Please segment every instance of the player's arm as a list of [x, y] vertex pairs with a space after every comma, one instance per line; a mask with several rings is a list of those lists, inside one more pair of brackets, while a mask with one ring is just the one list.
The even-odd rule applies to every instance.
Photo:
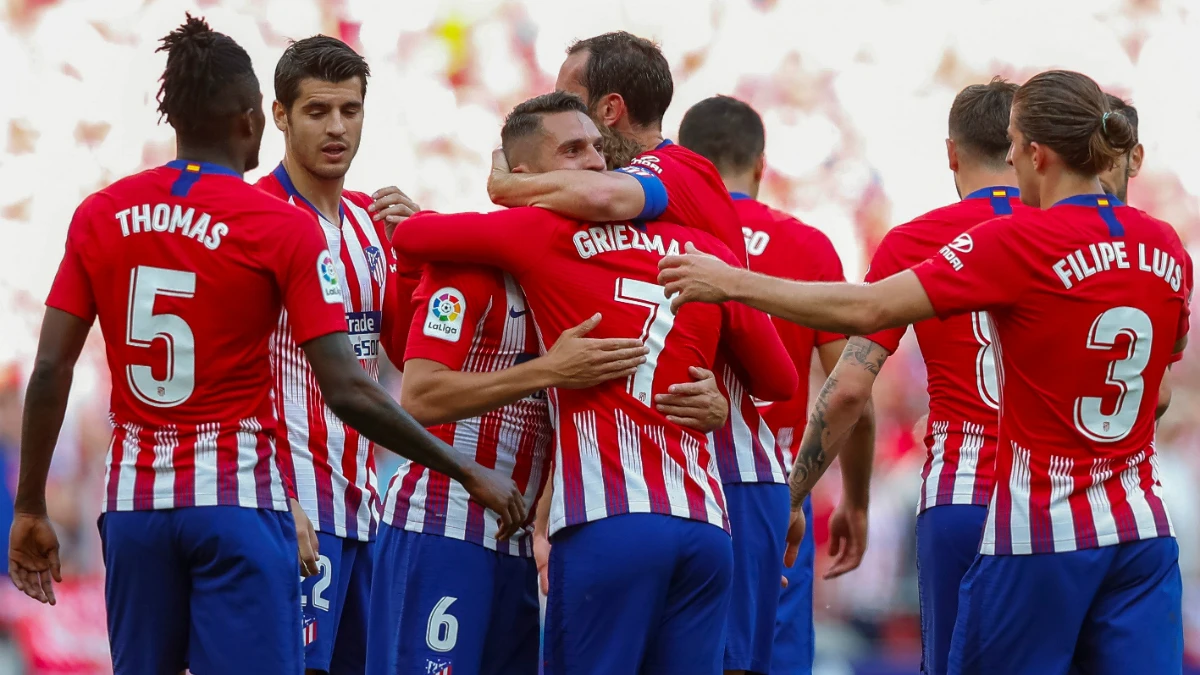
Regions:
[[8, 570], [14, 585], [31, 597], [52, 605], [56, 603], [52, 582], [61, 580], [57, 538], [48, 518], [45, 493], [49, 469], [65, 414], [75, 366], [93, 322], [49, 306], [43, 320], [37, 353], [25, 396], [21, 437], [21, 457], [17, 492], [15, 498]]
[[345, 332], [336, 332], [306, 341], [301, 345], [310, 363], [325, 402], [337, 416], [368, 439], [430, 469], [444, 474], [463, 485], [470, 494], [501, 515], [504, 522], [499, 537], [506, 538], [518, 529], [525, 518], [522, 495], [513, 483], [471, 461], [448, 445], [431, 435], [395, 402], [387, 392], [360, 367]]
[[[462, 372], [432, 359], [414, 358], [406, 362], [402, 387], [401, 403], [418, 421], [427, 426], [471, 418], [514, 402], [551, 387], [574, 389], [588, 388], [609, 380], [628, 377], [634, 374], [638, 365], [645, 362], [648, 349], [637, 339], [598, 339], [585, 336], [601, 322], [601, 315], [597, 313], [581, 324], [565, 331], [546, 354], [503, 370], [491, 372]], [[413, 332], [419, 330], [414, 321]]]
[[717, 302], [736, 301], [797, 324], [824, 331], [862, 335], [931, 318], [935, 315], [933, 306], [920, 282], [912, 272], [905, 271], [874, 284], [799, 282], [768, 276], [731, 266], [713, 256], [703, 255], [688, 243], [688, 255], [666, 257], [661, 261], [659, 283], [665, 286], [675, 308], [689, 302]]
[[542, 173], [513, 173], [509, 171], [502, 150], [493, 152], [493, 167], [488, 183], [489, 198], [496, 204], [508, 207], [531, 206], [541, 207], [571, 218], [596, 222], [619, 221], [654, 218], [662, 214], [667, 205], [667, 192], [661, 181], [646, 171], [633, 167], [625, 171], [620, 170], [603, 172], [593, 171], [558, 170]]
[[552, 232], [561, 221], [543, 209], [517, 208], [484, 214], [477, 213], [444, 214], [422, 212], [399, 223], [392, 236], [392, 244], [402, 266], [414, 266], [431, 262], [461, 262], [494, 265], [518, 276], [543, 257], [550, 245]]

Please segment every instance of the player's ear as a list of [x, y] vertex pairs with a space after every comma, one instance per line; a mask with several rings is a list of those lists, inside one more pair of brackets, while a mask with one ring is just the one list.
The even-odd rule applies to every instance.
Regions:
[[949, 169], [953, 172], [957, 173], [959, 169], [959, 159], [955, 142], [951, 139], [947, 138], [945, 141]]
[[272, 104], [272, 114], [275, 125], [281, 132], [286, 131], [288, 124], [287, 111], [283, 104], [276, 99]]
[[1131, 152], [1128, 164], [1127, 175], [1130, 179], [1139, 175], [1144, 158], [1144, 146], [1139, 142]]
[[596, 107], [600, 121], [607, 126], [614, 126], [626, 116], [627, 112], [627, 108], [622, 96], [616, 93], [609, 93], [602, 97]]
[[753, 178], [755, 182], [761, 182], [762, 179], [765, 172], [765, 153], [759, 155], [755, 161]]

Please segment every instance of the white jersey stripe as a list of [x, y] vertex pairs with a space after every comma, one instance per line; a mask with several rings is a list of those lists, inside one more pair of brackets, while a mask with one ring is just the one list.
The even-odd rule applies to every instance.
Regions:
[[[1128, 503], [1135, 521], [1139, 537], [1145, 539], [1157, 537], [1157, 529], [1152, 511], [1145, 493], [1140, 484], [1139, 466], [1146, 458], [1146, 452], [1142, 452], [1129, 461], [1119, 477], [1121, 485], [1125, 492]], [[1150, 460], [1156, 463], [1156, 456]]]
[[237, 464], [238, 468], [237, 477], [239, 504], [253, 504], [257, 499], [257, 489], [255, 469], [259, 461], [257, 451], [258, 433], [261, 429], [253, 419], [244, 419], [239, 422], [239, 427], [236, 433]]
[[655, 427], [651, 434], [661, 453], [665, 490], [672, 515], [685, 518], [689, 517], [689, 513], [686, 490], [684, 486], [684, 468], [671, 459], [667, 451], [667, 444], [664, 427]]
[[939, 421], [931, 425], [933, 438], [932, 453], [929, 473], [925, 481], [924, 490], [925, 505], [934, 505], [938, 503], [938, 495], [941, 476], [944, 468], [944, 461], [949, 422]]
[[218, 504], [218, 449], [217, 444], [220, 431], [219, 423], [198, 425], [196, 434], [195, 459], [196, 506], [212, 506]]
[[[1073, 462], [1066, 458], [1052, 457], [1049, 466], [1050, 496], [1050, 520], [1053, 539], [1057, 542], [1073, 542], [1074, 538], [1075, 519], [1068, 499], [1074, 490], [1074, 481], [1072, 477]], [[1072, 543], [1068, 550], [1075, 549]], [[1093, 511], [1097, 505], [1093, 501]]]
[[616, 417], [618, 449], [625, 482], [626, 495], [630, 504], [648, 504], [650, 500], [648, 487], [645, 479], [641, 455], [640, 434], [636, 423], [621, 411], [617, 409]]
[[603, 473], [597, 435], [596, 420], [594, 411], [583, 411], [575, 414], [574, 421], [577, 431], [577, 439], [583, 476], [595, 478], [591, 480], [585, 480], [583, 488], [584, 513], [591, 514], [606, 511], [605, 488], [602, 481]]
[[140, 449], [139, 436], [142, 428], [135, 424], [130, 423], [123, 426], [126, 432], [121, 463], [118, 469], [118, 505], [132, 504], [134, 499], [135, 491], [136, 463]]
[[1026, 554], [1032, 552], [1031, 490], [1030, 452], [1014, 444], [1014, 460], [1010, 482], [1012, 510], [1010, 521], [1013, 553]]
[[173, 459], [177, 446], [177, 435], [174, 431], [174, 425], [168, 425], [161, 428], [154, 433], [154, 454], [153, 467], [155, 471], [154, 481], [153, 504], [154, 509], [169, 509], [176, 507], [175, 492], [175, 472]]

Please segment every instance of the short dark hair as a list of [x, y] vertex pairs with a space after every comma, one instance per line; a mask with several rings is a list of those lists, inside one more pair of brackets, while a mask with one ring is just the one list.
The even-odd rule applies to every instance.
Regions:
[[611, 93], [619, 94], [623, 98], [632, 122], [641, 126], [660, 125], [673, 97], [673, 81], [668, 62], [656, 43], [623, 31], [617, 31], [574, 42], [568, 49], [569, 56], [587, 50], [588, 57], [581, 84], [587, 89], [589, 107], [594, 105], [601, 97]]
[[1131, 121], [1121, 111], [1113, 111], [1106, 96], [1092, 79], [1080, 73], [1053, 69], [1036, 75], [1019, 88], [1014, 98], [1014, 124], [1025, 138], [1026, 143], [1039, 143], [1055, 151], [1071, 171], [1084, 176], [1095, 176], [1111, 168], [1116, 159], [1132, 150], [1137, 144], [1135, 131]]
[[1106, 94], [1107, 100], [1112, 111], [1120, 113], [1129, 121], [1133, 129], [1134, 137], [1136, 142], [1138, 138], [1138, 124], [1139, 122], [1137, 109], [1130, 103], [1118, 97], [1111, 94]]
[[364, 98], [370, 70], [365, 59], [344, 42], [330, 36], [317, 35], [290, 43], [277, 63], [274, 76], [275, 98], [289, 111], [299, 96], [301, 81], [310, 78], [332, 83], [344, 81], [356, 77], [360, 78]]
[[160, 40], [161, 45], [155, 52], [167, 51], [167, 64], [160, 79], [161, 85], [157, 95], [158, 111], [182, 138], [195, 141], [212, 142], [221, 140], [228, 133], [228, 118], [256, 106], [259, 88], [250, 58], [246, 51], [227, 35], [214, 31], [204, 19], [192, 17], [189, 12], [184, 23]]
[[531, 98], [517, 105], [507, 116], [501, 131], [502, 148], [508, 156], [511, 143], [528, 136], [541, 129], [543, 115], [574, 111], [587, 115], [588, 109], [582, 99], [575, 95], [560, 91], [556, 91]]
[[750, 105], [729, 96], [718, 95], [703, 100], [693, 106], [685, 113], [679, 129], [679, 141], [681, 145], [709, 159], [720, 172], [740, 172], [751, 168], [765, 150], [765, 132], [761, 117]]
[[961, 149], [985, 163], [996, 167], [1005, 165], [1010, 142], [1007, 131], [1012, 105], [1018, 86], [997, 76], [986, 84], [967, 85], [955, 98], [950, 110], [948, 123], [949, 137]]

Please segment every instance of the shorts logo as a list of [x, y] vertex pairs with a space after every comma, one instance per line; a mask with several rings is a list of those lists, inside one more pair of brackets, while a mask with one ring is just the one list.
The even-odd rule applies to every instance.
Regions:
[[343, 304], [343, 299], [335, 264], [329, 252], [326, 250], [317, 255], [317, 268], [318, 278], [325, 301], [331, 304]]
[[317, 621], [315, 617], [304, 617], [303, 628], [303, 635], [304, 645], [307, 646], [315, 642], [317, 637]]
[[973, 240], [969, 233], [963, 233], [950, 243], [949, 247], [961, 253], [970, 253], [973, 249]]
[[382, 251], [378, 247], [372, 246], [368, 246], [364, 250], [369, 270], [372, 278], [376, 285], [382, 288], [385, 284], [387, 268]]
[[452, 675], [452, 664], [448, 662], [435, 661], [427, 659], [426, 672], [427, 675]]
[[461, 336], [461, 332], [466, 305], [463, 295], [458, 289], [451, 287], [445, 287], [435, 292], [430, 300], [429, 313], [423, 329], [424, 335], [452, 342], [458, 342]]

